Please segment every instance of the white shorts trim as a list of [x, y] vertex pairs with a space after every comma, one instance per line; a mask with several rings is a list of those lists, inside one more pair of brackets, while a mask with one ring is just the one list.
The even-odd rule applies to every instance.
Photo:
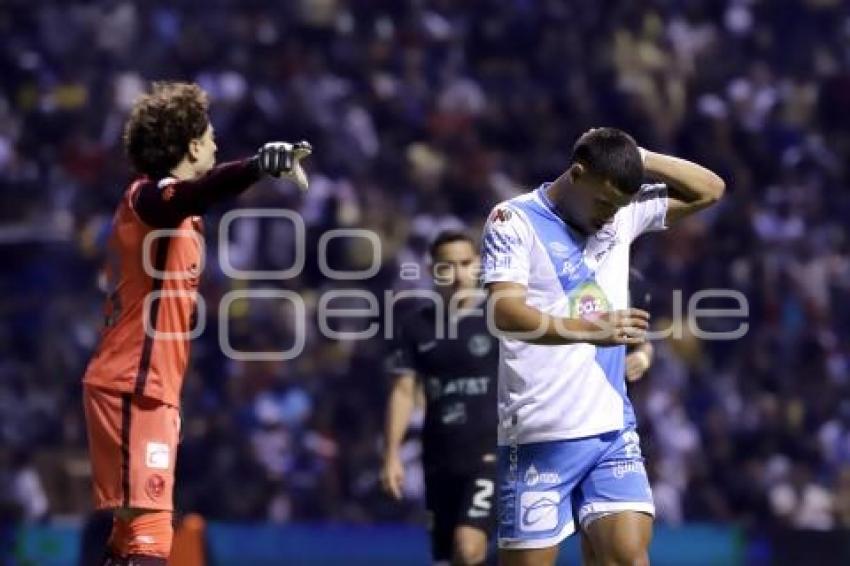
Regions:
[[573, 520], [569, 520], [559, 533], [550, 537], [534, 539], [502, 538], [498, 538], [498, 547], [506, 549], [535, 549], [552, 547], [557, 545], [575, 532], [575, 524]]
[[634, 511], [646, 513], [653, 517], [655, 516], [655, 508], [653, 503], [643, 502], [589, 502], [581, 507], [579, 511], [579, 523], [583, 529], [594, 520], [598, 518], [619, 512], [630, 511]]

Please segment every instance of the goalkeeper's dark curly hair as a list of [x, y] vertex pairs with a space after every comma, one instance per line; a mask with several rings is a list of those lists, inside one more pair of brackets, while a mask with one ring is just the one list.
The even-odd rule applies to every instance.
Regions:
[[186, 155], [190, 140], [201, 137], [209, 124], [207, 95], [197, 84], [177, 82], [154, 82], [150, 93], [143, 95], [135, 103], [125, 127], [123, 139], [126, 153], [137, 171], [154, 178], [166, 176]]

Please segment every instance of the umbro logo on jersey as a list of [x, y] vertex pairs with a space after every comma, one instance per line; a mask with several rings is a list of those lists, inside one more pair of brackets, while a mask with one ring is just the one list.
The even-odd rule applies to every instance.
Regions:
[[429, 341], [431, 342], [422, 343], [417, 345], [417, 351], [420, 353], [424, 353], [434, 349], [437, 345], [437, 341]]

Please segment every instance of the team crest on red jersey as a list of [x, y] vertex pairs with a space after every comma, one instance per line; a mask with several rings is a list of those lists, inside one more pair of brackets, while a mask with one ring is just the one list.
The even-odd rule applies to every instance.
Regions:
[[493, 211], [489, 220], [494, 223], [499, 223], [508, 221], [512, 217], [512, 213], [509, 209], [505, 208], [498, 208]]
[[146, 480], [145, 489], [148, 495], [152, 499], [159, 499], [163, 494], [165, 486], [165, 480], [160, 474], [153, 474]]

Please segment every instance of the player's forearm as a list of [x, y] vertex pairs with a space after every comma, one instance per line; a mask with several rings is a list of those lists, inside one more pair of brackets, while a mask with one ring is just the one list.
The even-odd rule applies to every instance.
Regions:
[[385, 428], [385, 440], [386, 444], [385, 457], [397, 455], [408, 427], [415, 403], [415, 397], [413, 389], [398, 382], [391, 392], [387, 410]]
[[691, 203], [702, 203], [707, 206], [719, 200], [725, 191], [725, 184], [721, 177], [710, 170], [700, 165], [684, 159], [645, 150], [646, 156], [644, 165], [647, 176], [658, 179], [668, 185], [683, 201]]
[[215, 167], [206, 174], [196, 179], [181, 182], [181, 188], [185, 188], [186, 197], [178, 203], [189, 215], [202, 213], [211, 205], [222, 200], [236, 196], [257, 182], [261, 176], [256, 157], [225, 163]]
[[151, 184], [142, 188], [137, 198], [135, 208], [142, 220], [151, 226], [160, 227], [175, 226], [186, 217], [203, 214], [211, 205], [239, 194], [258, 181], [262, 176], [255, 157], [227, 163], [216, 167], [197, 179], [177, 181], [171, 185], [160, 187]]
[[505, 337], [517, 339], [531, 344], [542, 345], [562, 345], [587, 341], [586, 323], [582, 320], [559, 317], [546, 314], [532, 307], [518, 302], [502, 299], [495, 305], [494, 318], [496, 329]]

